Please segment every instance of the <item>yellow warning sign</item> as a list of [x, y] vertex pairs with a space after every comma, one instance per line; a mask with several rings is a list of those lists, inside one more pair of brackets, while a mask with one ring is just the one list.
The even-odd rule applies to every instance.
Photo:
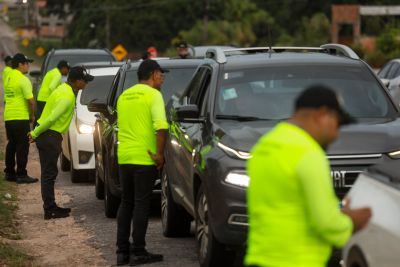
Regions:
[[42, 47], [40, 46], [36, 48], [35, 51], [36, 55], [40, 57], [42, 57], [45, 53], [45, 49]]
[[122, 61], [127, 55], [128, 52], [127, 51], [121, 44], [119, 44], [112, 50], [112, 54], [116, 57], [118, 61]]
[[30, 42], [29, 39], [25, 38], [24, 38], [21, 43], [24, 47], [28, 47]]

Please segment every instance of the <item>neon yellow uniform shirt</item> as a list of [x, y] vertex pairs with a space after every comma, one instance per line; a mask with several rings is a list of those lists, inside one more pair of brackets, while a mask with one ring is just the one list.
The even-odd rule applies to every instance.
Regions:
[[66, 83], [63, 83], [51, 94], [47, 101], [40, 118], [38, 120], [38, 125], [31, 133], [32, 137], [35, 139], [42, 133], [49, 129], [56, 131], [60, 133], [65, 133], [69, 127], [70, 123], [72, 119], [76, 101], [75, 95], [70, 85]]
[[53, 68], [53, 69], [46, 73], [39, 91], [37, 98], [38, 101], [46, 102], [51, 93], [62, 83], [62, 75], [59, 69], [57, 68]]
[[8, 76], [4, 90], [4, 98], [5, 102], [4, 119], [5, 121], [16, 120], [29, 120], [30, 116], [29, 111], [28, 101], [26, 100], [33, 98], [32, 85], [29, 79], [22, 72], [17, 69], [12, 69]]
[[166, 119], [164, 103], [161, 93], [156, 89], [144, 84], [138, 84], [124, 91], [120, 96], [117, 103], [118, 125], [118, 139], [119, 143], [117, 152], [118, 156], [118, 164], [154, 165], [154, 162], [148, 154], [148, 150], [156, 154], [156, 131], [169, 128]]
[[252, 157], [248, 162], [247, 168], [250, 178], [250, 182], [247, 194], [249, 223], [248, 248], [244, 264], [273, 267], [325, 267], [330, 254], [332, 246], [343, 247], [352, 233], [352, 222], [349, 217], [340, 212], [337, 198], [334, 192], [330, 172], [329, 164], [324, 152], [316, 141], [304, 130], [292, 124], [284, 122], [279, 124], [269, 133], [262, 137], [252, 150]]
[[3, 86], [3, 88], [5, 88], [8, 75], [10, 74], [13, 69], [11, 67], [7, 66], [5, 66], [5, 67], [2, 74]]

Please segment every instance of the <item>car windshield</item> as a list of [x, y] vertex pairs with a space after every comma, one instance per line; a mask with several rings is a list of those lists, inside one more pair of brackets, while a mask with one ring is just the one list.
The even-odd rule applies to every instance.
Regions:
[[[184, 90], [188, 84], [196, 68], [195, 66], [191, 66], [183, 68], [166, 68], [170, 71], [165, 74], [165, 78], [161, 90], [165, 104], [170, 99], [173, 94], [177, 94], [181, 95]], [[134, 71], [127, 71], [124, 86], [124, 90], [134, 85], [138, 82], [137, 78], [137, 74], [136, 70]]]
[[60, 60], [67, 60], [70, 66], [74, 66], [77, 64], [84, 62], [90, 62], [109, 61], [113, 61], [115, 60], [111, 56], [106, 54], [102, 55], [87, 55], [84, 54], [80, 55], [56, 55], [50, 58], [48, 65], [48, 70], [55, 68]]
[[93, 101], [104, 103], [107, 101], [107, 95], [114, 77], [113, 75], [109, 75], [105, 76], [95, 76], [94, 80], [88, 83], [87, 87], [83, 91], [81, 97], [80, 102], [82, 105], [86, 105]]
[[291, 66], [275, 66], [223, 72], [220, 85], [217, 91], [217, 97], [215, 113], [218, 118], [227, 119], [231, 116], [236, 116], [258, 118], [266, 120], [280, 120], [289, 118], [293, 111], [294, 101], [301, 91], [311, 85], [319, 84], [331, 87], [337, 92], [344, 102], [344, 107], [354, 118], [373, 118], [394, 117], [396, 113], [393, 105], [376, 79], [367, 69], [357, 66], [299, 65]]

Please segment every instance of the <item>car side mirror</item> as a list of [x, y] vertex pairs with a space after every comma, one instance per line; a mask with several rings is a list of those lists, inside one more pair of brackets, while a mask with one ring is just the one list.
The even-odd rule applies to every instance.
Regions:
[[198, 106], [197, 105], [189, 104], [190, 105], [186, 105], [180, 106], [175, 108], [175, 116], [176, 120], [183, 122], [200, 122]]
[[388, 88], [390, 84], [390, 80], [382, 78], [380, 79], [383, 84]]
[[106, 103], [96, 102], [95, 103], [94, 101], [87, 104], [87, 107], [90, 112], [99, 112], [103, 114], [108, 114], [107, 105]]
[[29, 74], [30, 76], [36, 79], [38, 79], [41, 75], [41, 71], [39, 70], [32, 70], [34, 71], [30, 71]]

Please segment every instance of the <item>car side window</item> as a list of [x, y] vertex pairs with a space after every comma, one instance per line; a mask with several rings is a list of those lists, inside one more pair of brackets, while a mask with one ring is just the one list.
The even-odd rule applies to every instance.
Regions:
[[388, 76], [388, 74], [392, 65], [394, 64], [390, 63], [387, 63], [378, 74], [378, 77], [381, 78], [387, 78]]
[[396, 62], [395, 61], [392, 65], [392, 66], [387, 76], [389, 79], [393, 79], [396, 78], [398, 71], [400, 67], [400, 64]]
[[190, 104], [197, 104], [198, 99], [199, 95], [203, 82], [203, 78], [208, 69], [204, 68], [200, 68], [195, 75], [190, 84], [188, 88], [188, 91], [186, 95], [187, 97], [187, 103]]
[[118, 86], [121, 74], [118, 72], [115, 77], [112, 83], [110, 92], [108, 97], [108, 101], [107, 101], [109, 106], [114, 107], [114, 104], [117, 93]]

